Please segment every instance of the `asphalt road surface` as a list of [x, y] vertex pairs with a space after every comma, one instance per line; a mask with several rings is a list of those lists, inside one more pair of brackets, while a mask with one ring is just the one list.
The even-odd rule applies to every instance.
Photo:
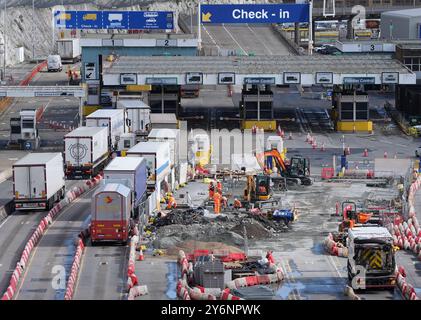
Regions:
[[[0, 223], [0, 291], [3, 292], [8, 286], [11, 275], [15, 268], [18, 261], [27, 242], [40, 221], [48, 213], [44, 211], [16, 211]], [[8, 180], [0, 184], [1, 191], [8, 190], [11, 192], [12, 182]], [[75, 181], [68, 181], [66, 184], [67, 189], [70, 189], [75, 183]], [[70, 204], [71, 207], [74, 204]]]
[[86, 247], [83, 256], [79, 276], [76, 284], [73, 299], [76, 300], [122, 300], [126, 291], [127, 267], [129, 250], [129, 246], [121, 246], [117, 245], [97, 246], [93, 247], [89, 245]]
[[90, 216], [90, 208], [91, 198], [94, 191], [90, 190], [85, 194], [63, 209], [59, 216], [47, 230], [34, 250], [19, 286], [15, 298], [17, 300], [63, 300], [65, 291], [65, 276], [59, 280], [61, 274], [64, 276], [70, 272], [75, 250], [75, 240], [80, 231], [88, 224], [88, 220]]

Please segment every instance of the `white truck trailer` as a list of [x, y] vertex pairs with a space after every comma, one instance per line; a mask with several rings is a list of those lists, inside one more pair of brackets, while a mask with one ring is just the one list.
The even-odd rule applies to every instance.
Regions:
[[124, 184], [132, 191], [133, 210], [135, 219], [143, 210], [142, 205], [146, 198], [147, 178], [147, 173], [146, 160], [141, 157], [116, 157], [110, 162], [104, 170], [104, 179], [105, 183], [117, 183]]
[[148, 135], [148, 130], [150, 126], [150, 107], [141, 100], [139, 99], [119, 99], [117, 102], [117, 109], [123, 109], [125, 114], [125, 123], [128, 129], [128, 132], [133, 133], [140, 137]]
[[146, 159], [146, 164], [148, 176], [147, 183], [149, 192], [155, 192], [156, 207], [158, 207], [163, 186], [168, 180], [168, 176], [171, 172], [170, 163], [170, 148], [168, 142], [140, 142], [132, 148], [127, 151], [127, 157], [142, 157]]
[[81, 57], [81, 52], [80, 39], [78, 38], [72, 38], [68, 39], [61, 39], [57, 40], [57, 45], [58, 55], [62, 58], [60, 59], [64, 62], [74, 63], [80, 61]]
[[347, 245], [349, 253], [347, 266], [348, 272], [348, 279], [351, 285], [355, 289], [359, 289], [394, 288], [396, 276], [395, 271], [396, 266], [395, 257], [395, 253], [393, 243], [393, 237], [385, 227], [362, 226], [353, 228], [348, 231]]
[[96, 175], [106, 164], [109, 156], [108, 139], [108, 128], [104, 127], [80, 127], [65, 135], [64, 139], [65, 145], [65, 165], [66, 175], [68, 179], [79, 179], [90, 178]]
[[152, 129], [148, 136], [148, 141], [155, 142], [168, 142], [170, 147], [171, 170], [170, 179], [171, 189], [174, 189], [176, 185], [176, 181], [180, 181], [179, 172], [178, 173], [179, 165], [179, 156], [180, 134], [180, 129], [168, 129], [162, 128], [160, 129]]
[[31, 153], [14, 163], [13, 168], [13, 191], [16, 210], [49, 210], [55, 202], [63, 198], [65, 194], [65, 186], [63, 162], [63, 158], [61, 153]]
[[108, 127], [108, 135], [109, 145], [110, 151], [117, 151], [118, 146], [118, 142], [121, 136], [125, 132], [124, 111], [120, 109], [101, 109], [92, 113], [86, 117], [86, 127]]

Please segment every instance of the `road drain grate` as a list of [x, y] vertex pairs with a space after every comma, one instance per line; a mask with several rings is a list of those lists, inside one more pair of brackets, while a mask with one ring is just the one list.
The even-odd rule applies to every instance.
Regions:
[[21, 292], [36, 293], [46, 293], [47, 291], [47, 289], [27, 289], [25, 290], [21, 290]]
[[118, 253], [114, 253], [116, 254], [96, 254], [93, 256], [98, 257], [119, 257], [122, 255]]
[[31, 278], [31, 282], [37, 282], [35, 281], [45, 282], [50, 281], [53, 279], [51, 278]]
[[53, 256], [58, 257], [73, 257], [73, 255], [71, 254], [56, 254]]

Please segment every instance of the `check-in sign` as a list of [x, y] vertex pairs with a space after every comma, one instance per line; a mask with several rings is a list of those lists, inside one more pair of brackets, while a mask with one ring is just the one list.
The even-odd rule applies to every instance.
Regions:
[[216, 4], [214, 5], [201, 5], [201, 22], [204, 23], [279, 23], [309, 22], [309, 4]]

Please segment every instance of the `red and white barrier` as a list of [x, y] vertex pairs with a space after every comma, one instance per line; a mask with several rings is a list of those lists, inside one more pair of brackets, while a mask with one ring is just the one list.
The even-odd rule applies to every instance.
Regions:
[[285, 279], [282, 271], [279, 271], [274, 274], [262, 275], [243, 277], [227, 282], [225, 285], [228, 289], [235, 289], [243, 287], [256, 286], [254, 285], [268, 284], [277, 283]]
[[414, 288], [411, 284], [407, 283], [406, 278], [406, 273], [403, 267], [399, 267], [397, 270], [396, 280], [397, 284], [398, 287], [401, 292], [402, 296], [407, 300], [419, 300]]
[[332, 255], [337, 256], [344, 257], [348, 257], [348, 248], [344, 247], [341, 243], [333, 241], [333, 236], [330, 232], [329, 234], [324, 241], [324, 246], [327, 252]]
[[244, 300], [244, 299], [233, 295], [230, 293], [230, 289], [228, 288], [226, 288], [226, 289], [222, 291], [219, 298], [221, 299], [219, 300]]
[[19, 282], [22, 275], [25, 269], [31, 254], [34, 248], [38, 243], [48, 227], [52, 223], [54, 219], [57, 215], [65, 206], [73, 201], [76, 197], [74, 193], [76, 189], [82, 192], [78, 194], [80, 195], [85, 192], [94, 187], [99, 183], [102, 178], [103, 177], [99, 175], [95, 177], [94, 183], [89, 181], [89, 180], [82, 185], [82, 187], [75, 187], [71, 190], [66, 193], [65, 198], [55, 205], [48, 213], [40, 222], [25, 246], [17, 265], [16, 269], [20, 267], [21, 271], [13, 274], [10, 280], [8, 289], [6, 291], [3, 295], [2, 300], [12, 300], [15, 293], [16, 286]]
[[65, 295], [64, 299], [67, 300], [71, 300], [73, 296], [75, 286], [79, 271], [80, 265], [81, 260], [84, 248], [85, 247], [83, 241], [79, 237], [78, 244], [76, 250], [76, 251], [72, 265], [70, 274], [69, 278], [67, 282]]
[[[139, 281], [135, 273], [136, 248], [138, 244], [140, 239], [138, 235], [135, 235], [131, 237], [130, 243], [130, 247], [129, 260], [127, 272], [127, 280], [128, 300], [134, 300], [135, 297], [142, 296], [148, 294], [148, 289], [146, 285], [139, 285]], [[141, 253], [143, 257], [143, 252], [141, 252]]]

